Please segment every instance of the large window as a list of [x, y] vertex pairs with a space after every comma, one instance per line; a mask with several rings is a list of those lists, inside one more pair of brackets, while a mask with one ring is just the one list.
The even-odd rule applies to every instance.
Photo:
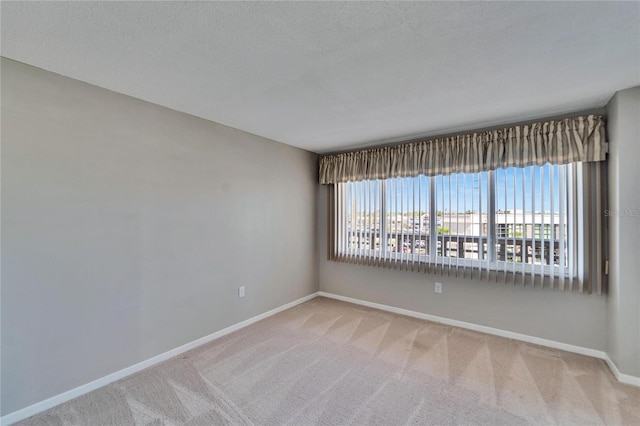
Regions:
[[537, 286], [602, 293], [606, 290], [607, 252], [606, 222], [603, 213], [606, 208], [606, 157], [607, 147], [604, 116], [587, 115], [462, 134], [322, 156], [319, 161], [319, 183], [329, 186], [328, 256], [330, 260], [406, 268], [478, 278], [502, 279]]
[[340, 257], [413, 266], [420, 264], [447, 269], [475, 269], [481, 271], [494, 271], [531, 276], [555, 276], [562, 279], [571, 277], [576, 274], [577, 200], [578, 187], [574, 181], [574, 165], [546, 165], [520, 168], [510, 168], [470, 174], [454, 174], [430, 177], [424, 176], [341, 183], [335, 184], [335, 252]]

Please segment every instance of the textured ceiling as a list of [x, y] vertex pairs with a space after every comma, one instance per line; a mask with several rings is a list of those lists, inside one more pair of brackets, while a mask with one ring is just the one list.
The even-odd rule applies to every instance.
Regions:
[[473, 2], [464, 3], [240, 2], [98, 2], [1, 2], [1, 55], [96, 85], [312, 151], [323, 152], [529, 119], [604, 105], [615, 91], [640, 84], [640, 2], [569, 3]]

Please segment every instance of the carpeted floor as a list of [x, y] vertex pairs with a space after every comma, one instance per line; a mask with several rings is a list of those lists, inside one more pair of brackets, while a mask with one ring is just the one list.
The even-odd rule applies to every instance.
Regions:
[[316, 298], [163, 363], [23, 421], [21, 425], [214, 425], [220, 424], [299, 425], [375, 424], [379, 425], [428, 424], [446, 425], [455, 424], [513, 425], [522, 424], [640, 424], [640, 389], [618, 383], [601, 360], [362, 307], [324, 298]]

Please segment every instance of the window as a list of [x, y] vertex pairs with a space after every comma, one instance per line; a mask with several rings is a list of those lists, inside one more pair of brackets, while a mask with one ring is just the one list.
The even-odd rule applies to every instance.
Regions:
[[496, 271], [522, 275], [554, 276], [562, 279], [572, 277], [576, 272], [577, 200], [578, 186], [574, 181], [574, 165], [547, 165], [519, 168], [514, 167], [485, 172], [428, 177], [424, 176], [341, 183], [335, 184], [335, 251], [337, 256], [367, 262], [389, 262], [395, 265], [436, 267], [448, 270], [465, 268], [469, 270]]
[[322, 156], [319, 161], [319, 183], [329, 185], [328, 258], [332, 260], [407, 268], [473, 277], [503, 279], [528, 284], [573, 289], [601, 294], [606, 291], [607, 251], [607, 222], [603, 219], [606, 206], [606, 159], [607, 145], [604, 116], [587, 115], [462, 134]]

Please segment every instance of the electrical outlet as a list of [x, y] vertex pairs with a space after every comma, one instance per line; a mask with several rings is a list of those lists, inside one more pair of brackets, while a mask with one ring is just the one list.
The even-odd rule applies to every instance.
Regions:
[[241, 298], [245, 296], [245, 286], [242, 286], [238, 288], [238, 297]]
[[435, 287], [434, 289], [435, 293], [442, 293], [442, 283], [437, 282], [435, 283]]

